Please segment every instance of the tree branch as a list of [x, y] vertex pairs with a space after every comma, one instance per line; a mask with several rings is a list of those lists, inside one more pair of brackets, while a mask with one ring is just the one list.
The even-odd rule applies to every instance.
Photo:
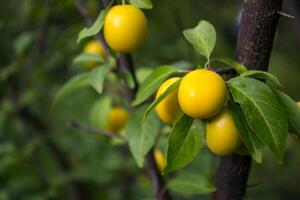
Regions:
[[[253, 1], [245, 1], [242, 11], [242, 17], [240, 26], [238, 39], [235, 52], [235, 59], [242, 64], [246, 66], [250, 69], [258, 69], [267, 71], [277, 24], [279, 16], [278, 11], [281, 11], [282, 0], [257, 0]], [[251, 166], [251, 156], [230, 155], [232, 156], [222, 157], [216, 174], [215, 181], [217, 189], [213, 196], [213, 200], [239, 200], [244, 198], [245, 196], [247, 186], [247, 182]]]
[[[153, 149], [151, 149], [146, 156], [146, 162], [147, 170], [152, 182], [153, 188], [155, 195], [155, 199], [158, 200], [166, 200], [171, 199], [171, 197], [165, 187], [165, 183], [158, 168], [154, 158]], [[135, 87], [131, 90], [130, 91], [129, 99], [131, 102], [134, 98], [136, 94], [138, 87], [138, 83], [136, 79], [135, 70], [130, 54], [125, 54], [121, 53], [119, 57], [119, 68], [123, 69], [127, 69], [131, 74], [133, 78], [135, 83]]]
[[[161, 175], [155, 162], [153, 151], [151, 148], [151, 151], [147, 154], [146, 158], [147, 162], [147, 169], [152, 182], [156, 200], [169, 199], [171, 198], [168, 192], [165, 188], [165, 184], [162, 176]], [[120, 53], [118, 60], [118, 68], [119, 72], [121, 72], [125, 70], [127, 71], [128, 70], [132, 77], [134, 82], [134, 87], [132, 90], [128, 90], [127, 100], [132, 101], [134, 98], [138, 89], [138, 82], [136, 77], [134, 65], [130, 54], [126, 54]], [[87, 24], [90, 23], [90, 16], [86, 14], [87, 12], [82, 0], [77, 0], [76, 3], [76, 7], [79, 13], [84, 17]], [[97, 38], [104, 44], [107, 49], [106, 52], [109, 52], [109, 49], [102, 35], [103, 34], [98, 34]], [[102, 0], [102, 2], [105, 9], [111, 2], [111, 0]]]
[[81, 124], [75, 121], [71, 121], [66, 125], [70, 128], [77, 129], [86, 132], [94, 134], [101, 135], [108, 138], [118, 138], [124, 140], [126, 139], [122, 136], [116, 133], [114, 133], [108, 132], [103, 130], [90, 127], [87, 126], [83, 124]]

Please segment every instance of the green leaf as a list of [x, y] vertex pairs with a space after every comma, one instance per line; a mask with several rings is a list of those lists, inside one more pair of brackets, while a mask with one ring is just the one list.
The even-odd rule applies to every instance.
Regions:
[[279, 88], [282, 88], [282, 86], [280, 82], [277, 78], [277, 77], [272, 74], [268, 72], [257, 70], [251, 70], [247, 71], [241, 74], [240, 76], [247, 77], [251, 77], [256, 78], [263, 79], [270, 82], [271, 83], [273, 84], [270, 86], [274, 86], [273, 85]]
[[185, 37], [195, 49], [198, 53], [204, 56], [209, 60], [209, 58], [215, 46], [216, 40], [216, 32], [213, 26], [209, 22], [202, 20], [201, 20], [195, 28], [184, 30], [183, 33]]
[[20, 68], [20, 65], [15, 62], [14, 62], [9, 65], [4, 67], [0, 70], [0, 80], [1, 82], [5, 82], [9, 79], [8, 78], [15, 74], [19, 72]]
[[147, 117], [152, 110], [164, 99], [174, 91], [177, 89], [178, 89], [179, 85], [181, 81], [182, 80], [178, 80], [175, 82], [167, 88], [165, 92], [158, 97], [158, 98], [154, 100], [150, 106], [149, 106], [144, 115], [144, 118], [142, 119], [146, 120]]
[[137, 108], [134, 112], [130, 113], [129, 120], [129, 121], [126, 128], [126, 137], [129, 144], [129, 147], [131, 152], [139, 167], [143, 166], [145, 156], [149, 151], [155, 143], [155, 139], [159, 131], [160, 125], [160, 121], [157, 116], [155, 112], [152, 112], [149, 116], [144, 122], [142, 121], [143, 117], [143, 115], [147, 107], [144, 106]]
[[270, 88], [264, 83], [255, 79], [246, 77], [239, 77], [229, 80], [228, 83], [229, 87], [235, 103], [240, 104], [246, 119], [251, 128], [257, 135], [270, 149], [274, 154], [278, 162], [282, 164], [283, 158], [283, 154], [285, 143], [288, 133], [288, 122], [286, 118], [285, 113], [281, 105], [278, 101], [277, 98]]
[[174, 74], [178, 73], [179, 70], [171, 66], [161, 66], [152, 72], [141, 85], [134, 100], [132, 104], [135, 106], [141, 103], [151, 96], [166, 79], [170, 76]]
[[129, 0], [130, 4], [136, 5], [135, 6], [140, 8], [143, 9], [151, 9], [153, 8], [153, 4], [152, 4], [151, 0]]
[[194, 132], [199, 134], [200, 136], [200, 150], [206, 145], [205, 136], [206, 129], [205, 122], [200, 119], [194, 119], [193, 124], [191, 128], [191, 131], [195, 131]]
[[298, 134], [296, 135], [300, 136], [300, 109], [296, 103], [296, 102], [283, 92], [278, 90], [274, 90], [275, 93], [279, 101], [283, 107], [287, 116], [289, 123], [289, 128], [291, 132], [291, 133]]
[[236, 126], [239, 131], [240, 136], [244, 144], [248, 150], [252, 157], [256, 162], [261, 163], [262, 161], [262, 153], [261, 153], [260, 149], [264, 146], [260, 139], [257, 137], [256, 133], [252, 131], [249, 125], [246, 120], [242, 110], [239, 106], [239, 105], [231, 101], [229, 101], [228, 107], [233, 118]]
[[172, 62], [170, 65], [180, 70], [187, 70], [193, 68], [194, 66], [193, 64], [185, 60], [177, 60], [179, 61]]
[[111, 108], [112, 101], [110, 97], [105, 97], [98, 100], [92, 105], [90, 112], [89, 120], [92, 127], [101, 129], [106, 130], [108, 121], [108, 118], [109, 112]]
[[80, 31], [79, 35], [78, 36], [77, 43], [79, 43], [82, 39], [96, 35], [102, 28], [106, 14], [109, 9], [109, 7], [101, 11], [96, 20], [92, 26], [88, 28], [86, 27]]
[[124, 70], [119, 73], [126, 86], [131, 89], [133, 89], [135, 86], [134, 80], [131, 74], [128, 70]]
[[17, 149], [15, 145], [12, 143], [7, 142], [5, 143], [0, 144], [0, 155], [3, 156], [3, 155], [12, 153], [16, 152], [16, 148]]
[[75, 76], [67, 82], [61, 87], [57, 93], [54, 98], [54, 103], [53, 101], [52, 107], [60, 100], [68, 95], [74, 91], [78, 89], [89, 85], [89, 81], [88, 83], [89, 77], [89, 72], [87, 72]]
[[192, 126], [194, 119], [186, 115], [182, 115], [182, 117], [177, 121], [175, 123], [170, 134], [168, 142], [167, 155], [167, 165], [163, 172], [167, 173], [176, 170], [185, 166], [191, 162], [196, 156], [199, 152], [201, 147], [201, 143], [200, 134], [203, 134], [205, 125], [203, 121], [199, 121], [202, 128], [202, 132], [198, 132], [198, 128]]
[[230, 67], [240, 74], [247, 71], [247, 67], [228, 57], [219, 57], [221, 58], [217, 58], [213, 59], [216, 60], [220, 62], [225, 64], [226, 65]]
[[104, 58], [96, 54], [82, 53], [80, 54], [76, 57], [75, 58], [73, 61], [74, 64], [85, 63], [89, 62], [93, 62], [104, 63], [105, 62]]
[[170, 179], [167, 184], [167, 188], [174, 192], [178, 193], [184, 196], [188, 196], [206, 194], [214, 192], [216, 189], [212, 181], [201, 175], [197, 174], [182, 174], [184, 175], [179, 175], [174, 178]]
[[153, 69], [149, 68], [139, 68], [136, 70], [136, 74], [138, 82], [144, 82], [148, 76], [152, 73]]
[[110, 67], [111, 66], [107, 63], [104, 64], [97, 67], [93, 70], [90, 73], [89, 78], [89, 82], [92, 87], [100, 94], [102, 93], [103, 87], [104, 82], [107, 74], [109, 71]]
[[23, 33], [15, 39], [13, 46], [14, 46], [15, 53], [18, 55], [20, 55], [24, 53], [32, 43], [35, 36], [36, 35], [31, 32], [27, 32]]

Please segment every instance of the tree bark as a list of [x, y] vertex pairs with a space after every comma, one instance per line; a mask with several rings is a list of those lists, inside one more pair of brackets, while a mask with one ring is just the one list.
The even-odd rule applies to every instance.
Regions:
[[[238, 39], [235, 51], [235, 59], [240, 63], [246, 66], [250, 69], [254, 69], [267, 71], [271, 53], [275, 33], [279, 17], [277, 13], [281, 8], [282, 4], [282, 0], [245, 0], [242, 10], [242, 15]], [[215, 177], [216, 191], [213, 195], [213, 200], [239, 200], [245, 197], [247, 186], [247, 182], [251, 166], [251, 156], [230, 155], [226, 157], [222, 157]]]

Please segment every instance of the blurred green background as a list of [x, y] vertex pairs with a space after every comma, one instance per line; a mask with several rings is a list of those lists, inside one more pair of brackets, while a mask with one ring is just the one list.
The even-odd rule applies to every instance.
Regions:
[[[138, 168], [131, 156], [126, 145], [115, 146], [98, 136], [66, 127], [69, 120], [75, 120], [86, 124], [90, 123], [90, 112], [94, 103], [100, 100], [94, 89], [88, 88], [80, 89], [58, 103], [55, 108], [51, 109], [54, 96], [62, 84], [74, 75], [84, 71], [83, 67], [72, 64], [74, 57], [80, 53], [86, 40], [78, 45], [76, 41], [79, 31], [85, 26], [83, 19], [76, 10], [74, 0], [2, 0], [0, 7], [0, 137], [0, 200], [13, 199], [23, 200], [66, 199], [153, 199], [152, 188], [145, 169]], [[193, 27], [202, 19], [210, 21], [216, 28], [218, 35], [217, 44], [214, 55], [233, 56], [238, 26], [238, 16], [243, 0], [185, 0], [159, 1], [153, 0], [154, 9], [145, 11], [149, 24], [149, 34], [145, 46], [133, 55], [140, 81], [154, 68], [160, 65], [179, 62], [198, 63], [202, 59], [182, 37], [182, 30]], [[284, 199], [295, 200], [300, 198], [300, 142], [289, 137], [284, 165], [278, 165], [269, 152], [265, 151], [262, 164], [254, 163], [250, 176], [247, 199]], [[299, 19], [281, 18], [276, 36], [269, 70], [280, 79], [286, 92], [295, 100], [300, 100], [300, 83], [299, 50], [300, 44]], [[204, 149], [190, 165], [174, 174], [195, 174], [212, 179], [219, 159]], [[102, 6], [97, 0], [86, 0], [84, 2], [92, 16], [96, 17]], [[210, 195], [187, 195], [180, 192], [171, 192], [175, 199], [208, 199]], [[293, 15], [300, 13], [300, 4], [291, 0], [283, 7]], [[159, 147], [164, 151], [167, 135], [159, 141]], [[113, 95], [113, 91], [107, 90], [105, 96]], [[122, 96], [117, 96], [115, 101], [122, 102]]]

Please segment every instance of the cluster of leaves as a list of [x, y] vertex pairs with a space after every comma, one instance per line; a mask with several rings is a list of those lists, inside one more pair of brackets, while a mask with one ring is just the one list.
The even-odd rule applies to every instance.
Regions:
[[[101, 57], [100, 55], [85, 53], [81, 53], [74, 59], [73, 64], [83, 64], [89, 62], [99, 63], [99, 65], [94, 68], [91, 72], [82, 73], [76, 76], [71, 79], [66, 83], [61, 88], [57, 94], [54, 101], [54, 106], [57, 101], [69, 94], [76, 89], [90, 85], [100, 94], [102, 93], [103, 89], [103, 85], [108, 73], [114, 68], [116, 64], [116, 60], [113, 56]], [[99, 14], [92, 26], [83, 28], [78, 34], [77, 43], [88, 37], [92, 37], [98, 34], [102, 29], [104, 23], [104, 19], [107, 13], [115, 1], [111, 1], [109, 6], [102, 10]], [[142, 9], [152, 9], [153, 5], [151, 0], [129, 0], [129, 3], [138, 7]], [[134, 88], [132, 76], [128, 73], [123, 74], [124, 81], [130, 88]], [[111, 55], [114, 54], [110, 51]]]
[[[107, 123], [107, 116], [112, 104], [112, 99], [108, 96], [103, 95], [104, 82], [108, 75], [116, 68], [116, 57], [114, 52], [109, 52], [109, 56], [103, 57], [93, 54], [81, 53], [73, 60], [73, 64], [80, 65], [90, 62], [99, 63], [92, 71], [81, 73], [73, 77], [60, 88], [56, 95], [53, 104], [53, 108], [62, 99], [69, 95], [74, 91], [87, 86], [92, 86], [100, 96], [104, 96], [92, 106], [90, 119], [92, 126], [101, 129], [105, 127]], [[161, 123], [155, 112], [150, 111], [158, 104], [153, 104], [148, 108], [149, 105], [143, 105], [139, 106], [130, 114], [128, 123], [124, 134], [128, 143], [131, 152], [139, 167], [143, 167], [146, 156], [152, 147], [156, 144], [158, 135], [161, 131]], [[169, 190], [186, 195], [192, 195], [209, 193], [215, 190], [214, 186], [208, 178], [203, 176], [196, 176], [193, 174], [177, 175], [170, 179], [167, 186]], [[85, 38], [91, 37], [96, 35], [102, 30], [104, 18], [113, 3], [106, 8], [102, 10], [92, 26], [84, 29], [79, 32], [77, 41], [78, 43]], [[152, 86], [159, 84], [168, 76], [178, 71], [171, 66], [163, 66], [156, 72], [164, 74], [160, 79], [150, 83], [148, 89], [153, 92], [157, 86]], [[198, 132], [200, 130], [204, 130], [204, 125], [200, 120], [199, 123], [194, 123], [190, 136], [197, 138], [196, 143], [189, 146], [195, 147], [193, 157], [201, 150], [198, 144], [202, 141]], [[152, 2], [149, 0], [130, 0], [129, 3], [143, 9], [152, 9]], [[128, 88], [134, 88], [133, 78], [130, 73], [125, 71], [123, 74], [119, 74]], [[166, 91], [173, 91], [173, 88], [178, 87], [179, 82]], [[132, 105], [140, 104], [144, 99], [139, 101], [137, 96], [137, 100]], [[187, 158], [186, 162], [191, 162], [190, 157]], [[168, 93], [161, 95], [165, 97]], [[147, 85], [147, 81], [142, 85]], [[184, 137], [179, 140], [184, 141]], [[181, 158], [177, 158], [179, 163]], [[189, 122], [193, 123], [192, 118]], [[183, 152], [188, 153], [189, 149], [188, 150]], [[175, 138], [177, 141], [179, 138]]]
[[[267, 72], [255, 70], [249, 70], [243, 65], [227, 57], [222, 57], [210, 58], [216, 43], [216, 32], [213, 26], [206, 21], [200, 21], [198, 25], [194, 28], [183, 31], [183, 35], [199, 54], [205, 57], [207, 61], [203, 67], [210, 67], [213, 61], [217, 61], [226, 65], [234, 69], [240, 75], [226, 82], [230, 92], [228, 106], [232, 114], [242, 140], [254, 160], [258, 162], [262, 162], [262, 155], [261, 150], [267, 145], [278, 161], [282, 164], [285, 144], [289, 131], [300, 135], [299, 121], [300, 117], [300, 112], [295, 102], [289, 97], [281, 91], [281, 84], [275, 76]], [[167, 165], [164, 171], [166, 173], [179, 169], [187, 165], [197, 156], [204, 144], [203, 140], [205, 133], [205, 120], [193, 119], [182, 113], [174, 123], [168, 140], [167, 157]], [[138, 165], [142, 168], [145, 157], [156, 142], [157, 135], [160, 131], [160, 123], [156, 115], [153, 110], [162, 100], [179, 87], [180, 79], [173, 84], [158, 98], [150, 105], [146, 105], [140, 106], [130, 115], [130, 119], [126, 129], [126, 137], [131, 151]], [[56, 99], [59, 99], [69, 92], [79, 87], [85, 86], [89, 84], [100, 94], [102, 93], [104, 81], [108, 73], [116, 64], [115, 59], [111, 57], [107, 59], [95, 55], [81, 54], [73, 62], [78, 63], [95, 61], [101, 63], [101, 67], [96, 67], [93, 71], [84, 73], [77, 76], [70, 80], [59, 92]], [[148, 99], [168, 77], [181, 73], [179, 69], [173, 66], [165, 65], [154, 70], [142, 84], [132, 105], [137, 106]], [[108, 7], [101, 12], [92, 26], [88, 28], [84, 28], [78, 35], [78, 42], [87, 37], [93, 36], [97, 34], [101, 31], [105, 15], [110, 7]], [[153, 4], [149, 1], [130, 1], [130, 3], [142, 8], [151, 9]], [[124, 80], [128, 83], [132, 82], [132, 78], [129, 73]]]
[[[109, 6], [101, 11], [98, 16], [93, 25], [92, 26], [87, 28], [87, 27], [80, 31], [77, 41], [79, 43], [82, 39], [93, 36], [99, 33], [103, 27], [104, 19], [108, 11], [111, 7], [111, 6], [114, 2], [115, 1], [111, 1]], [[137, 7], [143, 9], [152, 9], [153, 7], [151, 0], [129, 0], [129, 3], [136, 6]]]
[[[223, 58], [209, 59], [216, 42], [216, 33], [214, 27], [206, 21], [201, 21], [195, 28], [186, 30], [183, 33], [186, 38], [196, 50], [200, 54], [206, 57], [207, 61], [207, 67], [214, 60], [224, 63], [234, 69], [240, 75], [227, 81], [227, 85], [230, 92], [228, 105], [240, 134], [242, 140], [254, 160], [260, 163], [262, 160], [261, 150], [267, 145], [279, 163], [283, 162], [284, 148], [289, 131], [300, 135], [300, 110], [295, 102], [281, 90], [281, 84], [275, 76], [267, 72], [255, 70], [249, 70], [244, 66], [229, 58]], [[176, 170], [185, 166], [193, 160], [199, 152], [203, 144], [203, 140], [205, 132], [205, 121], [197, 119], [192, 119], [183, 113], [174, 123], [171, 132], [169, 136], [167, 154], [167, 165], [164, 171], [168, 172]], [[150, 97], [167, 78], [183, 72], [172, 66], [161, 66], [155, 70], [142, 84], [133, 103], [135, 106], [140, 104]], [[179, 87], [180, 80], [173, 84], [158, 98], [151, 104], [145, 112], [144, 117], [143, 126], [147, 126], [147, 118], [155, 106], [161, 102], [166, 96]], [[133, 153], [136, 147], [131, 147]], [[260, 81], [265, 80], [266, 82]]]
[[[73, 0], [48, 2], [44, 1], [26, 1], [10, 0], [1, 5], [0, 11], [1, 25], [6, 24], [2, 32], [1, 48], [0, 93], [1, 97], [0, 106], [0, 175], [1, 182], [0, 199], [67, 199], [72, 198], [76, 195], [70, 186], [73, 181], [83, 185], [92, 199], [121, 199], [128, 198], [139, 199], [152, 196], [151, 184], [147, 178], [143, 186], [139, 184], [139, 177], [146, 170], [139, 170], [130, 155], [124, 155], [119, 148], [112, 150], [110, 143], [97, 136], [81, 131], [75, 131], [66, 127], [66, 121], [72, 119], [82, 122], [88, 122], [90, 116], [93, 126], [102, 127], [105, 122], [99, 120], [106, 118], [112, 100], [106, 97], [99, 100], [99, 95], [89, 87], [80, 90], [81, 87], [90, 85], [91, 72], [83, 73], [82, 78], [76, 78], [55, 100], [71, 95], [61, 101], [50, 114], [49, 108], [59, 85], [71, 74], [83, 71], [71, 65], [71, 60], [80, 48], [73, 43], [78, 39], [76, 34], [81, 29], [83, 21], [75, 9]], [[198, 12], [211, 19], [221, 28], [225, 24], [226, 28], [221, 30], [222, 34], [218, 40], [218, 52], [225, 54], [230, 51], [230, 39], [232, 20], [239, 5], [228, 0], [224, 1], [211, 0], [204, 4], [199, 1], [188, 1], [174, 0], [171, 5], [169, 1], [156, 1], [158, 9], [153, 12], [148, 12], [147, 16], [152, 27], [151, 37], [142, 52], [137, 52], [134, 58], [138, 67], [137, 74], [140, 83], [151, 72], [152, 68], [143, 68], [143, 66], [157, 66], [157, 63], [166, 63], [184, 57], [191, 61], [197, 57], [189, 51], [174, 27], [178, 19], [191, 19], [183, 21], [186, 26], [198, 17]], [[258, 187], [253, 190], [257, 199], [269, 198], [272, 194], [276, 199], [281, 194], [289, 194], [289, 197], [298, 197], [298, 192], [295, 188], [295, 183], [292, 188], [289, 183], [299, 177], [298, 169], [299, 163], [296, 158], [299, 154], [296, 148], [290, 148], [289, 157], [284, 167], [274, 166], [272, 160], [266, 156], [263, 166], [253, 168], [251, 179], [273, 178], [271, 184], [264, 184], [268, 187]], [[173, 191], [181, 194], [190, 195], [212, 192], [215, 187], [206, 179], [213, 174], [216, 158], [203, 149], [190, 166], [178, 171], [168, 180], [167, 187]], [[289, 29], [283, 23], [281, 33], [284, 39], [283, 44], [289, 44], [289, 49], [276, 48], [273, 63], [280, 68], [282, 64], [286, 65], [280, 74], [286, 86], [293, 81], [297, 84], [297, 73], [289, 73], [297, 65], [296, 42], [292, 43]], [[65, 156], [66, 161], [72, 160], [70, 171], [63, 172], [55, 155], [47, 144], [50, 140]], [[164, 127], [159, 131], [163, 133], [155, 144], [162, 149], [166, 146], [169, 127]], [[74, 63], [79, 64], [85, 61], [101, 61], [101, 58], [89, 55], [79, 57]], [[100, 4], [95, 0], [85, 0], [86, 5], [98, 11]], [[16, 84], [26, 77], [28, 82], [22, 91], [16, 91]], [[38, 124], [22, 115], [23, 109], [37, 120]], [[43, 48], [35, 56], [31, 56], [37, 44]], [[144, 134], [151, 137], [149, 141], [153, 143], [152, 135], [146, 133], [146, 129], [136, 142], [141, 141]], [[297, 89], [289, 86], [289, 92], [295, 96], [298, 94]], [[287, 112], [293, 113], [296, 107], [291, 102]], [[297, 114], [288, 120], [295, 120], [293, 130], [299, 130], [296, 125]], [[134, 157], [142, 157], [146, 151], [141, 149]], [[218, 5], [214, 8], [219, 15], [210, 12], [212, 5]], [[170, 66], [174, 68], [178, 66], [182, 69], [182, 62]], [[174, 8], [177, 12], [179, 18], [173, 18]], [[203, 134], [200, 134], [201, 148], [203, 145]], [[156, 46], [160, 46], [160, 51], [152, 51]], [[150, 112], [148, 119], [155, 116], [154, 112]], [[196, 125], [201, 126], [202, 122], [194, 120]], [[280, 175], [273, 177], [274, 173], [280, 170]], [[129, 188], [127, 182], [129, 178], [132, 182]], [[102, 97], [108, 90], [102, 89]], [[39, 32], [44, 29], [41, 39]], [[149, 108], [143, 107], [142, 113]], [[105, 79], [112, 74], [107, 73]], [[204, 172], [205, 178], [199, 174]], [[110, 66], [110, 71], [115, 68]], [[282, 188], [275, 191], [278, 187]]]

